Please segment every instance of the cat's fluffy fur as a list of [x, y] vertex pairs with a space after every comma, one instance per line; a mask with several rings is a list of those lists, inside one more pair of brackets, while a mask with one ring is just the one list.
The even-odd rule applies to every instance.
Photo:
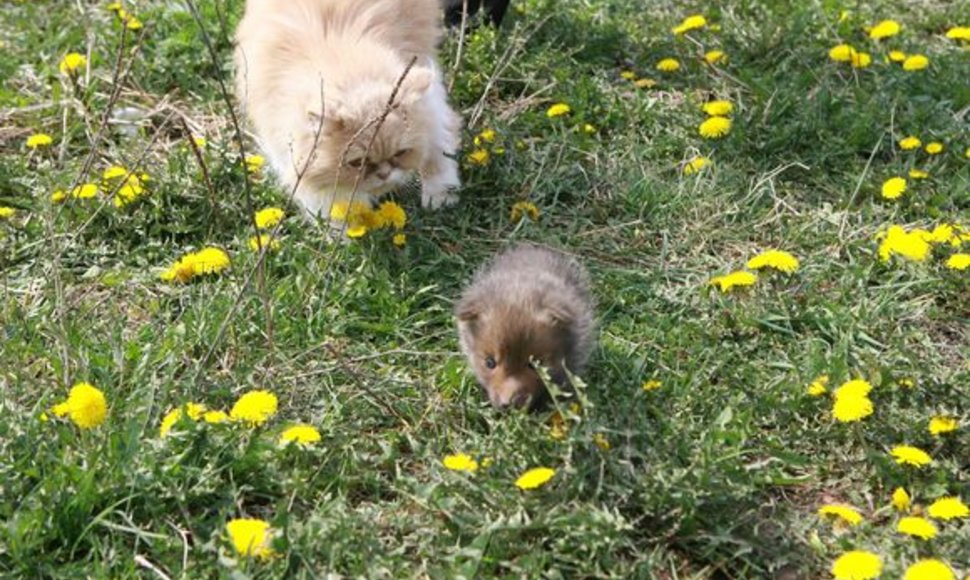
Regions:
[[[405, 183], [417, 171], [422, 178], [422, 205], [434, 208], [457, 201], [451, 190], [460, 185], [457, 163], [447, 155], [457, 150], [461, 118], [447, 105], [446, 92], [434, 58], [441, 30], [441, 9], [438, 0], [249, 0], [237, 31], [236, 74], [238, 95], [254, 128], [261, 147], [285, 186], [298, 186], [294, 196], [311, 214], [327, 216], [333, 201], [368, 201]], [[412, 57], [419, 59], [402, 83], [390, 114], [380, 127], [366, 157], [367, 148], [375, 132], [375, 122], [381, 115], [398, 81]], [[309, 158], [308, 170], [298, 178]]]
[[530, 360], [536, 360], [548, 370], [553, 381], [565, 387], [566, 377], [564, 367], [575, 373], [583, 372], [595, 340], [594, 307], [586, 271], [577, 261], [560, 253], [523, 243], [500, 254], [476, 274], [455, 307], [460, 344], [478, 380], [495, 407], [538, 407], [546, 397], [545, 387]]

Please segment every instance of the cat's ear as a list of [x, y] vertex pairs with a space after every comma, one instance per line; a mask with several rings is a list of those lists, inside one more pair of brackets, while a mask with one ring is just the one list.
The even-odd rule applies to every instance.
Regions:
[[430, 90], [435, 77], [434, 71], [427, 67], [417, 66], [412, 68], [402, 82], [401, 87], [401, 103], [406, 106], [410, 105], [419, 100]]
[[342, 130], [346, 125], [346, 121], [340, 116], [338, 107], [331, 106], [326, 109], [326, 114], [322, 116], [319, 110], [312, 109], [308, 109], [306, 113], [307, 123], [307, 128], [311, 134], [315, 134], [319, 131], [322, 135]]
[[482, 304], [480, 300], [472, 297], [465, 297], [459, 301], [455, 307], [454, 314], [459, 321], [466, 323], [473, 323], [482, 315]]
[[544, 324], [553, 327], [560, 327], [567, 326], [573, 321], [574, 317], [571, 311], [561, 305], [546, 305], [541, 308], [537, 314], [538, 320]]

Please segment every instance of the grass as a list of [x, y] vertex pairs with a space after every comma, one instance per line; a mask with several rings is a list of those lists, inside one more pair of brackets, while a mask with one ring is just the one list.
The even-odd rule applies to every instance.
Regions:
[[[927, 262], [880, 261], [875, 234], [893, 223], [930, 229], [943, 222], [970, 225], [969, 59], [943, 31], [970, 18], [959, 3], [857, 5], [843, 22], [836, 3], [728, 3], [705, 13], [723, 29], [676, 40], [669, 30], [697, 8], [678, 2], [517, 1], [503, 29], [471, 33], [456, 66], [457, 38], [450, 36], [441, 48], [454, 102], [466, 117], [465, 155], [479, 131], [491, 127], [499, 135], [485, 167], [465, 163], [461, 205], [438, 212], [421, 211], [414, 195], [396, 196], [409, 214], [407, 246], [398, 250], [384, 231], [347, 245], [330, 244], [320, 227], [301, 218], [269, 175], [247, 181], [215, 77], [230, 78], [231, 33], [241, 1], [197, 3], [219, 62], [209, 59], [195, 19], [182, 3], [140, 2], [130, 6], [146, 27], [123, 36], [114, 16], [99, 3], [12, 3], [0, 14], [0, 204], [18, 211], [0, 222], [0, 382], [4, 404], [0, 425], [0, 573], [18, 577], [205, 577], [234, 575], [313, 577], [324, 571], [367, 577], [549, 576], [675, 578], [825, 578], [833, 560], [852, 548], [878, 553], [890, 578], [921, 557], [938, 557], [962, 574], [970, 573], [969, 520], [939, 522], [940, 536], [925, 542], [898, 535], [889, 496], [902, 485], [921, 507], [946, 494], [970, 500], [967, 457], [970, 390], [968, 277], [941, 265], [954, 248], [938, 244]], [[458, 353], [450, 306], [477, 265], [513, 240], [530, 240], [568, 251], [585, 261], [593, 276], [602, 333], [575, 412], [562, 408], [570, 429], [563, 439], [550, 437], [549, 414], [503, 414], [490, 410]], [[190, 401], [228, 410], [241, 394], [259, 387], [279, 397], [279, 414], [259, 429], [184, 421], [162, 440], [158, 425], [168, 410]], [[149, 173], [148, 195], [119, 210], [105, 197], [52, 204], [50, 193], [92, 180], [114, 163]], [[792, 251], [803, 263], [793, 275], [764, 274], [753, 288], [723, 295], [706, 283], [770, 246]], [[858, 376], [872, 382], [875, 413], [857, 424], [833, 421], [830, 397], [809, 397], [804, 387], [824, 373], [833, 387]], [[38, 420], [80, 380], [97, 385], [108, 397], [109, 416], [101, 427], [84, 431], [61, 419]], [[233, 258], [230, 270], [182, 285], [161, 283], [159, 273], [183, 253], [209, 245], [225, 248]], [[241, 559], [227, 542], [226, 522], [236, 517], [264, 518], [276, 531], [276, 559]], [[281, 249], [260, 266], [249, 248], [251, 209], [285, 206]], [[704, 141], [695, 132], [709, 95], [734, 101], [733, 130], [723, 141]], [[880, 183], [915, 166], [932, 174], [895, 203], [879, 198]], [[824, 503], [850, 503], [866, 517], [858, 527], [838, 530], [815, 514]], [[873, 53], [873, 65], [864, 71], [828, 61], [827, 50], [843, 40]], [[317, 426], [323, 441], [306, 449], [276, 445], [278, 433], [297, 421]], [[895, 465], [887, 451], [899, 443], [920, 446], [936, 460], [922, 470]], [[887, 47], [928, 54], [931, 68], [914, 74], [882, 61]], [[888, 16], [903, 22], [903, 34], [880, 45], [866, 39], [861, 28]], [[493, 461], [472, 475], [445, 470], [440, 460], [457, 451]], [[547, 486], [523, 493], [512, 482], [535, 465], [558, 470]], [[897, 140], [912, 133], [947, 145], [939, 156], [899, 150]], [[86, 53], [90, 66], [75, 83], [56, 71], [62, 55]], [[138, 120], [131, 136], [116, 122], [96, 140], [108, 105]], [[962, 428], [934, 438], [925, 425], [936, 414], [958, 417]], [[508, 209], [522, 199], [537, 204], [541, 218], [511, 224]], [[702, 66], [700, 49], [723, 48], [731, 60], [721, 68]], [[681, 164], [701, 153], [715, 162], [694, 176], [682, 175]], [[23, 143], [35, 131], [53, 135], [52, 148], [30, 152]], [[672, 55], [685, 65], [675, 74], [660, 74], [652, 65]], [[619, 76], [624, 69], [659, 82], [643, 90]], [[207, 137], [201, 152], [210, 188], [190, 145], [191, 134]], [[570, 104], [571, 115], [549, 120], [544, 111], [556, 101]], [[639, 388], [648, 378], [662, 381], [653, 392]]]

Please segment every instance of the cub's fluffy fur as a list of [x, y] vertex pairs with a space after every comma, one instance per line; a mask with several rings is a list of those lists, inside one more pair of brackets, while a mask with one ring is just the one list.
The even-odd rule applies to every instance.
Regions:
[[552, 379], [562, 386], [566, 380], [564, 367], [575, 373], [583, 372], [595, 339], [594, 310], [587, 273], [578, 262], [562, 254], [530, 245], [519, 245], [500, 254], [478, 273], [457, 304], [455, 310], [461, 347], [477, 377], [495, 407], [535, 407], [541, 404], [547, 393], [530, 360], [534, 360], [548, 369]]
[[[245, 13], [237, 31], [236, 70], [237, 90], [261, 147], [285, 186], [293, 187], [309, 158], [308, 168], [294, 196], [312, 214], [327, 216], [333, 201], [368, 201], [405, 183], [416, 172], [421, 173], [423, 206], [435, 208], [457, 200], [450, 190], [460, 185], [456, 161], [445, 155], [457, 150], [460, 118], [447, 104], [446, 93], [434, 57], [441, 30], [441, 8], [438, 0], [247, 0]], [[413, 56], [419, 59], [402, 83], [391, 112], [379, 129], [369, 152], [367, 147], [396, 84]]]

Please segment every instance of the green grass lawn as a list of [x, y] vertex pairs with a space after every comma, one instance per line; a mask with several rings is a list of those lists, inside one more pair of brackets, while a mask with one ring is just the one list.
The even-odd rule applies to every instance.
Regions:
[[[0, 207], [0, 271], [0, 577], [320, 577], [324, 572], [372, 577], [826, 578], [839, 557], [858, 549], [877, 555], [885, 578], [897, 578], [922, 557], [940, 559], [960, 578], [970, 574], [970, 517], [941, 518], [933, 503], [946, 496], [970, 503], [970, 276], [953, 256], [970, 250], [970, 43], [944, 36], [952, 26], [970, 26], [970, 6], [959, 2], [730, 2], [708, 6], [662, 0], [518, 0], [501, 30], [448, 36], [440, 53], [455, 105], [465, 118], [461, 204], [438, 212], [424, 211], [413, 192], [391, 196], [408, 211], [403, 248], [384, 229], [347, 244], [329, 243], [325, 227], [304, 219], [264, 168], [248, 176], [218, 80], [231, 85], [231, 38], [242, 0], [125, 3], [144, 26], [127, 32], [105, 2], [6, 1], [0, 13]], [[471, 274], [489, 255], [519, 239], [569, 251], [589, 266], [598, 303], [600, 340], [578, 390], [579, 407], [563, 398], [556, 413], [498, 413], [489, 407], [459, 353], [450, 308]], [[161, 437], [162, 417], [189, 402], [229, 412], [241, 394], [266, 389], [279, 400], [276, 414], [260, 425], [181, 418]], [[787, 250], [801, 261], [795, 273], [760, 270], [756, 284], [723, 292], [709, 283], [767, 249]], [[53, 412], [79, 381], [101, 389], [109, 407], [104, 422], [86, 430]], [[230, 267], [183, 283], [162, 281], [161, 274], [184, 254], [212, 246], [228, 252]], [[101, 183], [103, 170], [115, 164], [148, 175], [136, 200], [115, 206], [118, 179], [90, 199], [70, 195], [75, 185]], [[238, 517], [269, 522], [271, 558], [242, 558], [231, 542], [226, 523]], [[249, 247], [255, 210], [281, 206], [280, 248], [261, 261]], [[719, 140], [701, 137], [702, 104], [714, 98], [733, 103], [731, 132]], [[850, 423], [833, 418], [836, 388], [856, 378], [873, 386], [867, 397], [840, 395], [840, 403], [872, 414]], [[929, 516], [939, 534], [925, 541], [896, 531], [905, 516]], [[322, 438], [305, 446], [278, 443], [285, 428], [311, 424]], [[555, 469], [554, 478], [534, 490], [519, 490], [515, 480], [533, 466]], [[830, 59], [829, 50], [843, 42], [871, 56], [864, 68]], [[897, 463], [889, 452], [899, 445], [918, 447], [933, 460], [921, 467]], [[862, 516], [857, 526], [818, 515], [825, 504], [851, 505]], [[872, 41], [865, 29], [888, 17], [903, 25], [898, 36]], [[929, 67], [911, 71], [888, 59], [891, 49], [928, 57]], [[474, 472], [448, 470], [442, 459], [462, 452], [478, 462]], [[686, 16], [703, 12], [709, 25], [678, 36], [671, 32]], [[510, 220], [511, 207], [524, 200], [538, 207], [538, 219]], [[908, 181], [901, 198], [884, 199], [882, 184], [894, 176]], [[954, 418], [957, 429], [934, 435], [927, 429], [932, 417]], [[58, 63], [74, 51], [87, 62], [63, 75]], [[891, 504], [898, 487], [912, 498], [905, 511]], [[825, 374], [827, 392], [813, 397], [806, 387]], [[34, 133], [51, 135], [51, 145], [28, 148]], [[680, 61], [676, 72], [655, 69], [664, 57]], [[724, 50], [727, 62], [705, 63], [710, 50]], [[916, 135], [921, 147], [904, 151], [899, 142]], [[565, 116], [546, 115], [557, 102], [570, 106]], [[697, 171], [683, 170], [697, 156], [710, 161]], [[903, 255], [880, 255], [890, 243]]]

